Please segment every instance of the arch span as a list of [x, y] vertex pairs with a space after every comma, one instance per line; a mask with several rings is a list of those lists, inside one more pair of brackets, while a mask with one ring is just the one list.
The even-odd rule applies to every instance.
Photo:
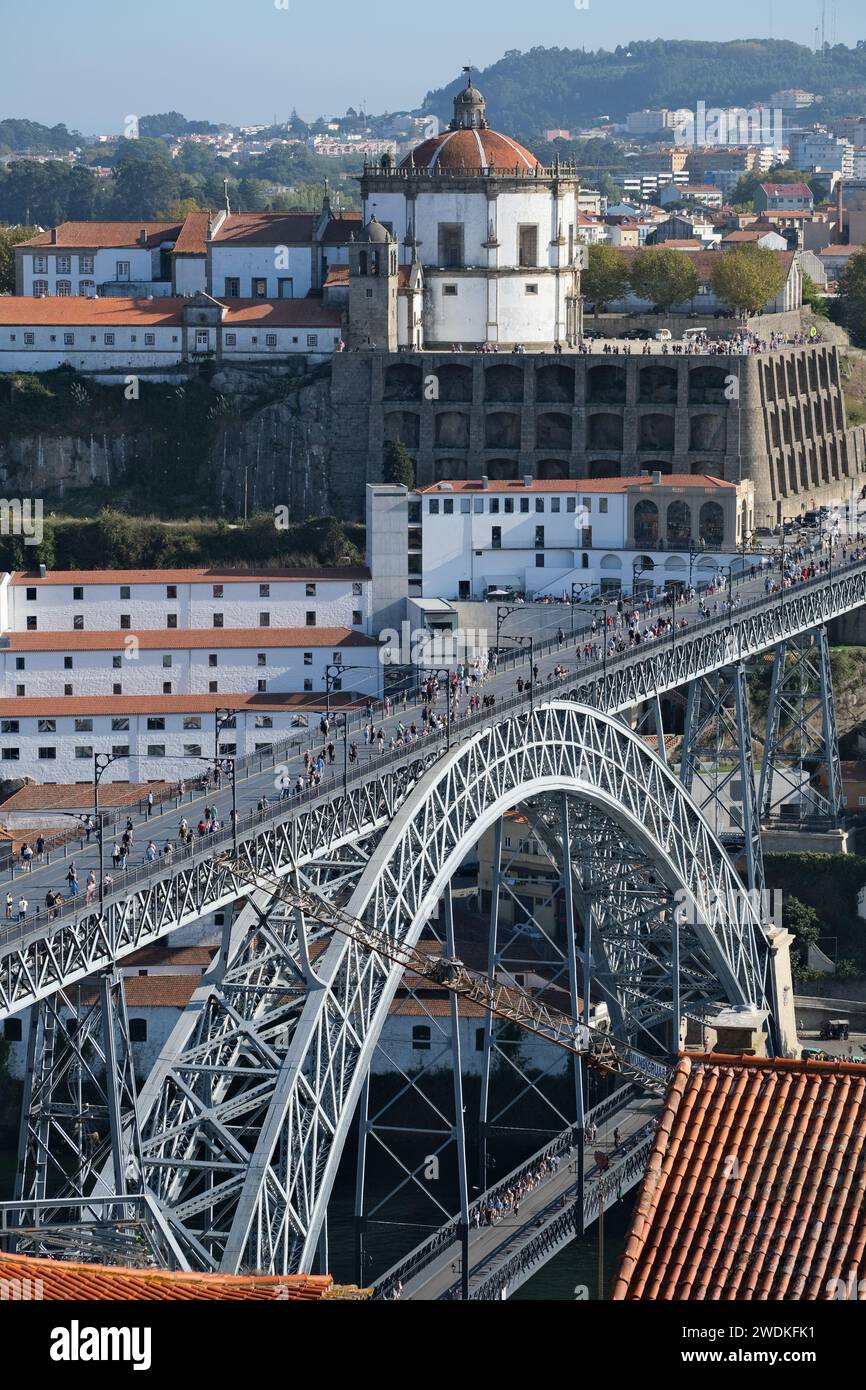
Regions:
[[[767, 950], [762, 930], [727, 855], [679, 781], [639, 737], [614, 717], [559, 700], [479, 732], [439, 763], [417, 784], [381, 838], [346, 906], [351, 915], [371, 920], [402, 942], [416, 943], [447, 882], [481, 833], [520, 801], [561, 790], [596, 805], [649, 855], [666, 886], [679, 892], [725, 996], [733, 1005], [764, 1004], [767, 991]], [[311, 990], [282, 1065], [245, 1175], [219, 1266], [226, 1272], [251, 1262], [263, 1269], [310, 1269], [342, 1150], [376, 1045], [401, 977], [400, 969], [367, 954], [345, 938], [334, 938], [316, 966], [317, 986]]]

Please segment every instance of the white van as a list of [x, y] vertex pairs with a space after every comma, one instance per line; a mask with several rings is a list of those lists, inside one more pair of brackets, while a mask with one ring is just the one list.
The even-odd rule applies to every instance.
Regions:
[[708, 329], [704, 327], [699, 327], [691, 328], [691, 327], [684, 330], [682, 334], [682, 341], [689, 342], [697, 338], [708, 335]]

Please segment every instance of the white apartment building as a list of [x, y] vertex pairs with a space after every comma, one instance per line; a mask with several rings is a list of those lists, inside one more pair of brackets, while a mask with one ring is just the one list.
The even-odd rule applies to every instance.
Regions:
[[323, 285], [329, 266], [346, 263], [348, 242], [361, 225], [359, 213], [332, 212], [327, 195], [320, 213], [233, 213], [228, 207], [216, 213], [192, 212], [181, 222], [65, 222], [16, 246], [16, 295], [38, 297], [178, 297], [204, 292], [227, 299], [302, 299]]
[[631, 593], [637, 570], [639, 585], [660, 590], [689, 583], [706, 584], [722, 569], [737, 561], [737, 548], [755, 524], [752, 483], [732, 484], [709, 476], [656, 474], [648, 477], [570, 480], [444, 481], [419, 490], [412, 498], [420, 502], [420, 553], [416, 555], [421, 599], [482, 600], [492, 591], [503, 590], [531, 597], [570, 595], [573, 583], [585, 595]]
[[839, 170], [844, 177], [854, 177], [853, 145], [850, 141], [835, 136], [822, 128], [792, 132], [790, 138], [791, 161], [796, 168], [806, 171]]
[[147, 375], [150, 380], [168, 379], [195, 363], [205, 361], [256, 363], [300, 355], [316, 362], [334, 354], [342, 340], [342, 313], [338, 306], [315, 299], [278, 301], [234, 300], [224, 304], [201, 292], [189, 298], [168, 297], [149, 299], [106, 297], [94, 298], [0, 297], [0, 372], [43, 372], [68, 367], [97, 378], [127, 373]]
[[259, 575], [231, 571], [75, 572], [6, 575], [0, 585], [0, 762], [8, 776], [30, 776], [40, 782], [73, 783], [91, 778], [94, 753], [110, 753], [121, 759], [105, 773], [109, 781], [173, 780], [202, 771], [200, 760], [214, 757], [217, 710], [236, 712], [220, 739], [220, 755], [242, 757], [287, 739], [330, 702], [337, 707], [381, 697], [384, 672], [377, 639], [370, 635], [370, 573], [361, 567], [344, 571], [264, 571]]

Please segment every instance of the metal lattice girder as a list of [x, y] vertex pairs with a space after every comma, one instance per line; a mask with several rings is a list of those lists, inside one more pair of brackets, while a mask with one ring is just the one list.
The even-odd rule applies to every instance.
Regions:
[[[75, 904], [53, 926], [26, 930], [19, 939], [6, 932], [0, 948], [0, 1020], [103, 968], [207, 914], [232, 907], [235, 885], [215, 863], [216, 845], [195, 858], [161, 870], [108, 902], [103, 912]], [[863, 562], [828, 580], [816, 580], [785, 594], [752, 601], [726, 617], [675, 633], [676, 640], [642, 645], [608, 661], [606, 681], [599, 673], [582, 680], [578, 674], [566, 696], [580, 704], [610, 712], [625, 711], [718, 669], [759, 654], [866, 604], [866, 566]], [[240, 852], [269, 872], [286, 873], [385, 828], [425, 773], [446, 755], [442, 744], [433, 740], [421, 750], [414, 749], [382, 769], [372, 768], [350, 782], [347, 796], [330, 791], [298, 808], [287, 805], [277, 818], [240, 837]], [[501, 703], [490, 713], [490, 725], [526, 706], [528, 700]]]
[[[557, 702], [537, 709], [532, 716], [504, 720], [467, 741], [436, 767], [388, 827], [347, 906], [348, 913], [409, 944], [416, 943], [448, 881], [480, 835], [517, 802], [558, 790], [603, 808], [627, 838], [637, 842], [652, 859], [661, 881], [685, 894], [696, 924], [694, 928], [728, 1002], [764, 1006], [767, 995], [768, 952], [760, 926], [727, 856], [677, 779], [621, 721]], [[236, 1175], [215, 1178], [215, 1192], [226, 1195], [226, 1208], [209, 1230], [226, 1232], [230, 1205], [235, 1215], [224, 1241], [220, 1268], [303, 1269], [310, 1267], [350, 1119], [402, 972], [348, 939], [335, 938], [315, 965], [320, 987], [310, 994], [271, 1089], [271, 1100], [238, 1193]], [[174, 1229], [202, 1211], [203, 1194], [187, 1201], [183, 1174], [165, 1184], [165, 1214]]]
[[[800, 822], [818, 819], [836, 825], [844, 810], [828, 638], [825, 626], [779, 645], [775, 652], [760, 789], [761, 812], [765, 820], [793, 818]], [[819, 771], [824, 773], [826, 792], [813, 785], [813, 779]]]
[[758, 904], [763, 902], [764, 886], [763, 856], [745, 664], [739, 663], [694, 681], [689, 687], [681, 759], [681, 780], [717, 833], [733, 854], [742, 850], [746, 864], [746, 884]]
[[142, 1181], [141, 1150], [136, 1105], [136, 1089], [124, 992], [118, 974], [104, 972], [95, 988], [91, 987], [83, 998], [81, 988], [57, 992], [32, 1008], [29, 1024], [26, 1069], [19, 1138], [15, 1201], [32, 1201], [141, 1192]]

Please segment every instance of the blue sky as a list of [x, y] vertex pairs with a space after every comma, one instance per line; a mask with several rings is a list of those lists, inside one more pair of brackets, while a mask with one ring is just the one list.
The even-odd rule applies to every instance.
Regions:
[[[573, 0], [304, 0], [124, 0], [39, 0], [39, 4], [7, 6], [2, 25], [0, 114], [69, 124], [88, 133], [120, 131], [125, 116], [177, 109], [189, 117], [252, 123], [286, 118], [294, 105], [306, 118], [366, 103], [371, 111], [417, 106], [427, 90], [452, 80], [466, 62], [483, 68], [509, 50], [540, 46], [610, 48], [637, 38], [725, 39], [772, 36], [811, 44], [821, 0], [727, 0], [724, 5], [702, 5], [676, 0], [588, 0], [588, 8], [577, 9]], [[836, 0], [836, 39], [851, 44], [865, 31], [860, 0]]]

